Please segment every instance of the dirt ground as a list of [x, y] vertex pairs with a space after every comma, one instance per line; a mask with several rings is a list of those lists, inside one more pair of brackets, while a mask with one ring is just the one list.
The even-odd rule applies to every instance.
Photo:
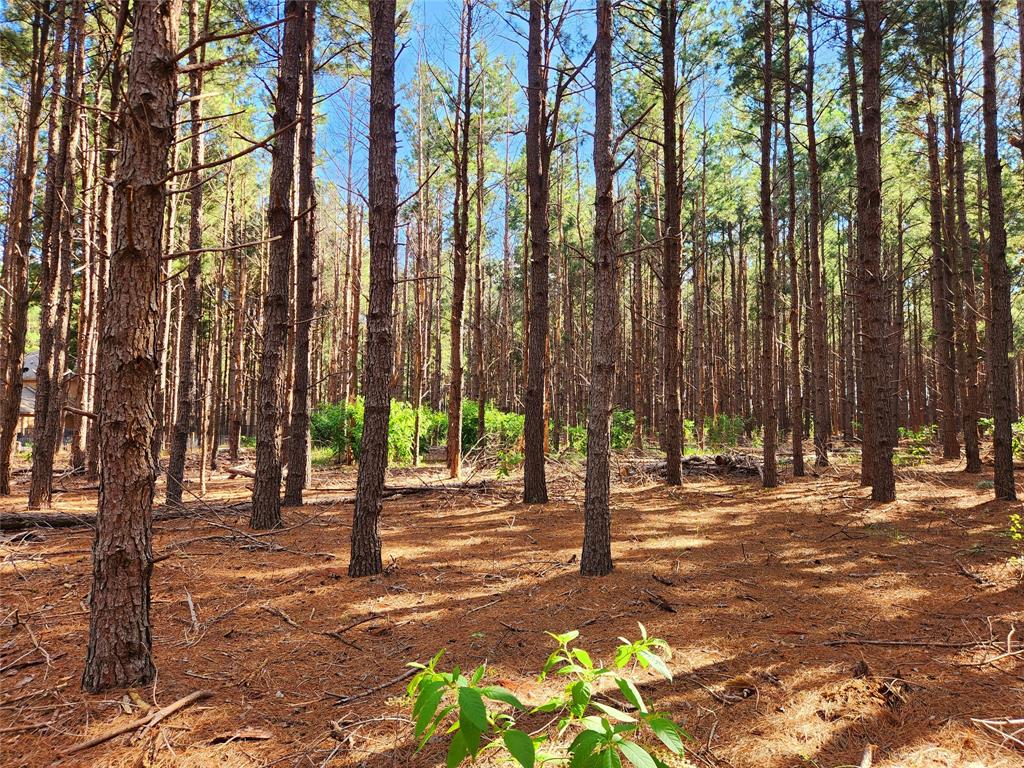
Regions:
[[[408, 495], [385, 502], [382, 526], [387, 574], [354, 581], [346, 576], [354, 480], [352, 468], [317, 470], [305, 507], [285, 509], [285, 529], [255, 536], [246, 527], [249, 480], [215, 475], [203, 500], [189, 503], [195, 517], [156, 523], [154, 567], [152, 617], [158, 680], [130, 694], [87, 696], [79, 688], [87, 631], [91, 529], [39, 530], [0, 542], [0, 763], [4, 766], [431, 766], [442, 764], [446, 745], [441, 736], [416, 755], [402, 677], [406, 664], [446, 647], [448, 662], [468, 667], [487, 661], [490, 677], [535, 704], [547, 690], [535, 678], [552, 646], [543, 631], [581, 630], [580, 645], [608, 660], [620, 636], [637, 637], [637, 621], [673, 646], [671, 684], [640, 672], [645, 696], [691, 732], [688, 765], [762, 768], [857, 766], [872, 743], [875, 766], [1024, 766], [1024, 751], [982, 722], [1024, 717], [1024, 584], [1006, 532], [1011, 505], [991, 502], [990, 475], [967, 476], [958, 464], [933, 462], [900, 470], [897, 503], [871, 504], [849, 463], [763, 492], [756, 478], [692, 477], [673, 490], [653, 479], [625, 478], [613, 488], [614, 575], [584, 580], [576, 573], [582, 526], [582, 466], [551, 463], [552, 504], [528, 507], [517, 500], [518, 478], [506, 479], [483, 491]], [[214, 694], [138, 736], [130, 733], [62, 759], [62, 751], [203, 688]], [[92, 512], [97, 494], [80, 480], [59, 480], [56, 511]], [[440, 479], [438, 466], [393, 471], [388, 482], [407, 484]], [[27, 476], [20, 475], [19, 495], [0, 501], [0, 512], [23, 511]]]

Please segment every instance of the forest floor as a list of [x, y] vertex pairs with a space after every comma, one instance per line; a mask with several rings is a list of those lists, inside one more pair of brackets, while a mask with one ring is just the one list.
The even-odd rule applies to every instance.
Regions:
[[[551, 504], [527, 507], [518, 500], [518, 478], [502, 480], [485, 490], [416, 494], [385, 501], [382, 523], [386, 575], [353, 581], [346, 574], [355, 473], [351, 467], [317, 470], [304, 507], [285, 509], [285, 528], [268, 536], [247, 530], [249, 480], [215, 474], [204, 499], [189, 504], [196, 516], [156, 523], [153, 578], [152, 621], [158, 680], [130, 695], [85, 696], [79, 686], [88, 626], [91, 528], [36, 531], [0, 539], [0, 764], [7, 766], [432, 766], [444, 763], [443, 736], [416, 754], [402, 676], [408, 661], [427, 659], [444, 646], [447, 662], [470, 668], [486, 660], [490, 677], [535, 703], [552, 684], [535, 681], [552, 645], [543, 631], [581, 630], [580, 645], [608, 660], [620, 636], [637, 637], [637, 621], [672, 645], [673, 683], [640, 673], [645, 699], [674, 716], [692, 735], [690, 765], [761, 768], [857, 766], [871, 743], [876, 766], [1023, 766], [1024, 752], [982, 722], [1024, 717], [1024, 584], [1007, 531], [1011, 505], [991, 502], [990, 474], [967, 476], [956, 463], [933, 461], [899, 470], [897, 503], [871, 504], [848, 454], [827, 470], [763, 491], [756, 478], [690, 477], [673, 490], [652, 478], [620, 478], [613, 491], [615, 572], [604, 579], [582, 579], [576, 569], [582, 529], [583, 468], [578, 462], [549, 463]], [[127, 734], [61, 759], [61, 752], [202, 688], [214, 694], [137, 737]], [[70, 477], [58, 482], [55, 511], [93, 513], [97, 493]], [[440, 481], [438, 465], [391, 471], [389, 483]], [[0, 512], [24, 511], [27, 475], [21, 474], [15, 497], [0, 500]]]

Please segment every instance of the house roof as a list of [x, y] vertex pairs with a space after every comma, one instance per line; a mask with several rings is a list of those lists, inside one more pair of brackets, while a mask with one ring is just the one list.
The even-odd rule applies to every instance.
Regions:
[[25, 353], [25, 355], [22, 370], [23, 378], [35, 380], [39, 364], [39, 352], [37, 351]]
[[34, 389], [23, 385], [21, 396], [19, 410], [20, 416], [32, 416], [35, 412], [35, 400], [36, 394]]

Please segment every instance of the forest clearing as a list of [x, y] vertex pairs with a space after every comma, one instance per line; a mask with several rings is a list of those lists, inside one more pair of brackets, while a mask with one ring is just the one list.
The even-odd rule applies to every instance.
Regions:
[[1024, 0], [0, 0], [0, 766], [186, 766], [598, 768], [1004, 768], [1024, 766], [1024, 168]]
[[[3, 657], [33, 662], [4, 678], [10, 705], [0, 704], [0, 738], [20, 751], [11, 765], [49, 766], [55, 755], [200, 689], [214, 694], [136, 741], [126, 735], [65, 758], [63, 765], [245, 766], [294, 765], [387, 766], [432, 765], [443, 760], [444, 745], [416, 750], [404, 691], [407, 660], [425, 660], [443, 646], [452, 660], [469, 667], [485, 661], [500, 682], [530, 702], [544, 698], [535, 674], [551, 648], [545, 633], [579, 629], [589, 649], [603, 657], [640, 622], [672, 646], [673, 684], [643, 678], [650, 702], [676, 716], [692, 736], [688, 766], [859, 766], [867, 744], [875, 745], [876, 766], [1018, 766], [1022, 755], [979, 721], [999, 721], [1019, 713], [1022, 662], [1010, 629], [1024, 626], [1020, 567], [1009, 564], [1004, 509], [952, 462], [935, 461], [899, 471], [900, 502], [873, 509], [853, 470], [841, 462], [818, 475], [787, 482], [766, 497], [755, 478], [692, 477], [675, 490], [648, 476], [616, 486], [616, 571], [604, 580], [577, 578], [583, 477], [579, 462], [559, 465], [550, 479], [553, 501], [542, 507], [522, 504], [512, 478], [479, 490], [417, 494], [385, 500], [382, 533], [389, 566], [369, 582], [348, 580], [345, 569], [352, 508], [353, 472], [316, 471], [303, 508], [286, 509], [283, 530], [255, 538], [245, 525], [250, 492], [244, 479], [212, 478], [205, 501], [186, 504], [194, 516], [155, 524], [153, 592], [154, 646], [159, 677], [129, 696], [85, 697], [76, 686], [86, 634], [90, 529], [39, 531], [5, 544], [2, 604], [19, 615]], [[54, 512], [92, 512], [96, 495], [70, 483], [54, 504]], [[442, 483], [443, 465], [389, 473], [389, 484]]]

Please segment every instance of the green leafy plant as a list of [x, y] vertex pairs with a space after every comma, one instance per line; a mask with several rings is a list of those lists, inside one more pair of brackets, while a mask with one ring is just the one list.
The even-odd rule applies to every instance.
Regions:
[[1019, 563], [1024, 563], [1024, 516], [1018, 513], [1013, 513], [1009, 515], [1009, 537], [1015, 548], [1018, 552], [1013, 559]]
[[[453, 768], [486, 752], [496, 752], [512, 759], [518, 766], [529, 768], [549, 762], [566, 763], [572, 768], [621, 768], [624, 759], [636, 768], [668, 768], [661, 756], [682, 754], [688, 734], [665, 714], [652, 711], [634, 682], [621, 671], [628, 667], [650, 668], [669, 681], [672, 675], [665, 661], [671, 651], [665, 641], [650, 637], [641, 623], [641, 638], [633, 642], [621, 637], [611, 667], [596, 665], [588, 652], [574, 644], [580, 634], [576, 631], [550, 635], [557, 644], [539, 675], [540, 682], [553, 676], [567, 680], [561, 691], [541, 704], [530, 707], [504, 687], [484, 684], [487, 670], [483, 664], [465, 675], [458, 666], [447, 672], [438, 668], [444, 652], [440, 651], [426, 664], [410, 664], [418, 670], [406, 689], [412, 704], [412, 718], [419, 751], [441, 728], [450, 737], [446, 760], [446, 768]], [[555, 715], [557, 737], [550, 742], [545, 728], [530, 733], [520, 727], [517, 718], [538, 713]], [[623, 704], [605, 690], [621, 695]]]
[[523, 463], [524, 457], [522, 453], [512, 449], [507, 450], [499, 449], [497, 454], [498, 458], [498, 464], [496, 472], [497, 477], [501, 478], [510, 476], [511, 473]]
[[712, 446], [721, 447], [737, 446], [744, 433], [744, 421], [742, 417], [720, 413], [709, 420], [707, 427], [707, 440]]

